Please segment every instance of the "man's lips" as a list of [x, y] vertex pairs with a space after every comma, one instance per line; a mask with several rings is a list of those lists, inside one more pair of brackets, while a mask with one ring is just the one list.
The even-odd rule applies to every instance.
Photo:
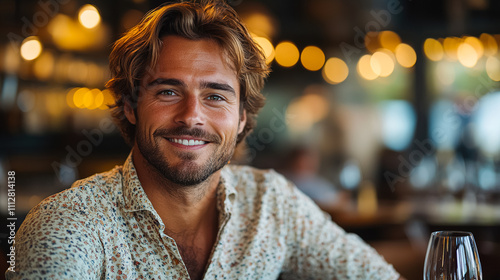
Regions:
[[201, 129], [197, 128], [193, 128], [189, 129], [184, 127], [179, 127], [171, 129], [160, 129], [154, 132], [154, 137], [161, 137], [167, 140], [172, 144], [179, 147], [191, 147], [193, 148], [202, 147], [208, 144], [220, 144], [221, 140], [219, 136], [207, 132]]

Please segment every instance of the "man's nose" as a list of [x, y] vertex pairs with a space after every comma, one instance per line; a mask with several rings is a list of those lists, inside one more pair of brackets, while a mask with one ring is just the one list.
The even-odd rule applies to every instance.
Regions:
[[179, 105], [178, 112], [175, 116], [174, 121], [179, 124], [189, 127], [199, 126], [204, 124], [204, 117], [202, 104], [200, 102], [195, 96], [186, 96], [183, 101]]

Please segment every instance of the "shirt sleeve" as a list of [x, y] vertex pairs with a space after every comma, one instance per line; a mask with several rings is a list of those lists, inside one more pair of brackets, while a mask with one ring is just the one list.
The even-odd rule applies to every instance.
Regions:
[[400, 278], [399, 274], [375, 250], [356, 235], [347, 233], [332, 221], [330, 217], [318, 208], [316, 204], [292, 185], [288, 184], [285, 194], [284, 204], [287, 217], [287, 262], [282, 273], [283, 279], [371, 279], [390, 280]]
[[15, 239], [15, 248], [16, 260], [14, 272], [7, 270], [5, 275], [7, 280], [16, 279], [98, 279], [102, 264], [102, 248], [96, 229], [95, 222], [87, 216], [87, 212], [83, 209], [71, 207], [57, 203], [42, 203], [30, 212], [16, 234]]

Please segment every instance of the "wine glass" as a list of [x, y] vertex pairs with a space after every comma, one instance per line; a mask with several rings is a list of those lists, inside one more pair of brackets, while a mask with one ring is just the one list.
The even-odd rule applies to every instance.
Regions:
[[473, 235], [469, 232], [453, 231], [438, 231], [432, 233], [429, 242], [426, 255], [424, 269], [424, 280], [482, 280], [482, 271], [478, 253]]

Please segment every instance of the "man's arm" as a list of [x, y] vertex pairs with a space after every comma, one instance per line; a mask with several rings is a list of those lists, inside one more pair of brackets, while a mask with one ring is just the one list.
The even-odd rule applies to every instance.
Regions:
[[81, 279], [100, 278], [94, 276], [101, 272], [102, 256], [102, 246], [92, 220], [83, 212], [63, 206], [53, 208], [48, 204], [42, 203], [30, 212], [21, 226], [16, 235], [15, 243], [16, 263], [14, 270], [7, 270], [6, 279]]
[[285, 199], [288, 215], [288, 227], [287, 244], [289, 249], [287, 253], [287, 262], [285, 269], [289, 271], [283, 275], [293, 278], [322, 279], [331, 279], [333, 275], [338, 279], [377, 279], [390, 280], [403, 279], [375, 250], [363, 241], [356, 235], [347, 233], [331, 221], [330, 217], [325, 214], [307, 197], [294, 187], [290, 185], [289, 197]]

